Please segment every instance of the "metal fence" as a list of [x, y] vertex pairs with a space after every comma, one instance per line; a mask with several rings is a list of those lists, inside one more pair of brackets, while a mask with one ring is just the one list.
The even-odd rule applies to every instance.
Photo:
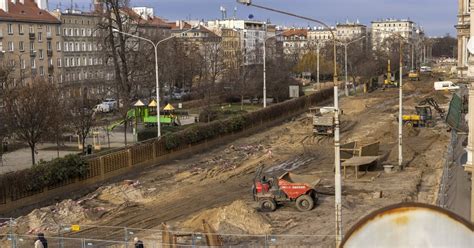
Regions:
[[438, 194], [437, 205], [442, 208], [447, 208], [448, 198], [449, 198], [448, 193], [451, 186], [450, 180], [453, 176], [453, 168], [455, 159], [454, 156], [454, 149], [458, 141], [457, 133], [453, 130], [451, 133], [451, 139], [446, 152], [442, 175]]
[[[163, 229], [145, 229], [110, 226], [78, 225], [70, 225], [60, 224], [56, 227], [50, 228], [51, 235], [47, 235], [48, 247], [53, 248], [94, 248], [98, 247], [117, 248], [123, 248], [134, 247], [134, 238], [136, 237], [140, 239], [146, 248], [152, 248], [171, 247], [176, 244], [179, 247], [210, 247], [207, 240], [211, 236], [216, 237], [221, 240], [225, 247], [322, 247], [333, 246], [335, 239], [335, 235], [270, 235], [223, 234], [196, 232], [190, 232], [169, 230], [166, 235]], [[34, 234], [26, 234], [18, 232], [17, 224], [14, 219], [0, 219], [0, 247], [11, 248], [31, 248], [38, 237]], [[168, 239], [164, 238], [167, 234], [172, 237], [174, 241], [173, 244], [167, 243]]]

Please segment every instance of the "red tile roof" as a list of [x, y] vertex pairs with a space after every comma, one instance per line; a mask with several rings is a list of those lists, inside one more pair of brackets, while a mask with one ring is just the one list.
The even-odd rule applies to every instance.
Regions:
[[290, 36], [303, 36], [307, 37], [308, 30], [304, 29], [292, 29], [288, 30], [285, 30], [282, 35], [285, 36], [289, 37]]
[[16, 4], [9, 0], [8, 13], [0, 9], [0, 21], [28, 22], [43, 23], [58, 24], [62, 23], [60, 21], [46, 10], [41, 10], [33, 0], [24, 0], [24, 5], [18, 0]]

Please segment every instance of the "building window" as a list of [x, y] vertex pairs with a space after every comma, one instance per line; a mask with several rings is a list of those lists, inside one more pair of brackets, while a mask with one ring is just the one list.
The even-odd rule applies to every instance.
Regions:
[[89, 45], [89, 47], [88, 51], [92, 51], [92, 44], [91, 43], [87, 44]]
[[80, 46], [78, 42], [76, 42], [75, 45], [75, 49], [76, 51], [80, 51]]
[[13, 34], [13, 24], [8, 24], [8, 34], [11, 35]]
[[87, 51], [86, 44], [84, 41], [82, 44], [82, 51]]
[[22, 35], [24, 34], [24, 29], [22, 24], [18, 24], [18, 26], [19, 34]]
[[8, 44], [8, 51], [13, 52], [14, 50], [14, 46], [13, 42], [9, 41]]
[[36, 67], [36, 62], [34, 58], [31, 58], [30, 63], [32, 69], [35, 69]]
[[61, 28], [58, 24], [56, 27], [55, 25], [56, 35], [57, 36], [61, 35]]
[[44, 59], [43, 49], [39, 49], [39, 59], [42, 59], [40, 60]]
[[63, 31], [64, 36], [68, 36], [68, 33], [66, 28], [64, 28]]
[[86, 36], [85, 30], [83, 27], [81, 30], [81, 36]]
[[65, 67], [69, 67], [69, 59], [67, 58], [65, 58], [64, 62], [65, 60]]
[[57, 58], [57, 67], [60, 67], [58, 68], [62, 67], [62, 62], [61, 58]]
[[38, 42], [42, 42], [42, 32], [38, 32]]
[[53, 66], [53, 60], [54, 59], [50, 58], [48, 60], [48, 66]]
[[31, 24], [29, 27], [29, 33], [34, 33], [34, 28]]
[[76, 58], [76, 65], [79, 66], [80, 66], [80, 58]]
[[32, 42], [29, 43], [30, 51], [33, 52], [34, 50], [34, 43]]
[[61, 42], [56, 42], [56, 45], [57, 51], [61, 51]]
[[87, 57], [84, 57], [83, 60], [83, 65], [86, 66], [87, 66]]
[[68, 36], [73, 36], [73, 29], [71, 28], [70, 27]]
[[69, 51], [73, 52], [74, 50], [74, 43], [70, 42], [69, 45]]
[[47, 49], [50, 51], [52, 51], [52, 45], [51, 41], [47, 41]]
[[26, 69], [26, 63], [24, 59], [20, 59], [20, 65], [21, 69]]
[[19, 43], [19, 49], [20, 51], [24, 51], [24, 43], [25, 42], [21, 41]]
[[44, 67], [42, 66], [40, 66], [39, 69], [40, 76], [44, 76]]

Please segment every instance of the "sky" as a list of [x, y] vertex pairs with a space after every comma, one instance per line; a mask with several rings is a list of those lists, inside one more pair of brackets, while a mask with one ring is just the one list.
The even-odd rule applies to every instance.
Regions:
[[[453, 0], [253, 0], [254, 3], [321, 20], [332, 26], [337, 22], [354, 21], [358, 20], [369, 27], [371, 21], [386, 18], [409, 18], [423, 27], [427, 36], [443, 36], [448, 33], [455, 37], [456, 32], [455, 28], [457, 11], [457, 1]], [[255, 20], [265, 21], [269, 19], [273, 23], [278, 25], [307, 27], [310, 23], [287, 16], [237, 4], [235, 0], [131, 0], [131, 6], [140, 6], [153, 7], [156, 15], [172, 21], [179, 19], [215, 19], [221, 17], [220, 6], [225, 6], [229, 17], [233, 15], [234, 7], [237, 7], [237, 17], [247, 19], [249, 15], [253, 15]], [[50, 9], [57, 7], [60, 1], [63, 8], [69, 8], [71, 0], [49, 0]], [[72, 0], [81, 8], [88, 9], [92, 0]]]

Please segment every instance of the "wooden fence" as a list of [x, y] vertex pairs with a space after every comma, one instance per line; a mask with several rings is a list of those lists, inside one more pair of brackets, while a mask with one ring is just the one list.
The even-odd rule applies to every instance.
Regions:
[[302, 97], [285, 102], [273, 105], [268, 108], [246, 114], [243, 116], [248, 120], [239, 132], [234, 132], [224, 135], [220, 134], [208, 139], [202, 140], [192, 144], [182, 144], [172, 149], [167, 149], [165, 139], [153, 139], [116, 150], [106, 154], [101, 154], [87, 157], [88, 167], [87, 173], [82, 177], [64, 181], [57, 185], [33, 192], [22, 189], [5, 190], [6, 187], [0, 187], [0, 218], [4, 214], [10, 213], [23, 207], [49, 204], [52, 200], [70, 197], [73, 192], [82, 192], [86, 189], [92, 190], [98, 185], [108, 180], [112, 180], [137, 171], [151, 165], [169, 160], [180, 156], [193, 154], [223, 143], [231, 142], [236, 139], [255, 132], [261, 129], [278, 123], [287, 119], [305, 112], [310, 107], [323, 102], [333, 97], [333, 89], [327, 89], [311, 95]]

